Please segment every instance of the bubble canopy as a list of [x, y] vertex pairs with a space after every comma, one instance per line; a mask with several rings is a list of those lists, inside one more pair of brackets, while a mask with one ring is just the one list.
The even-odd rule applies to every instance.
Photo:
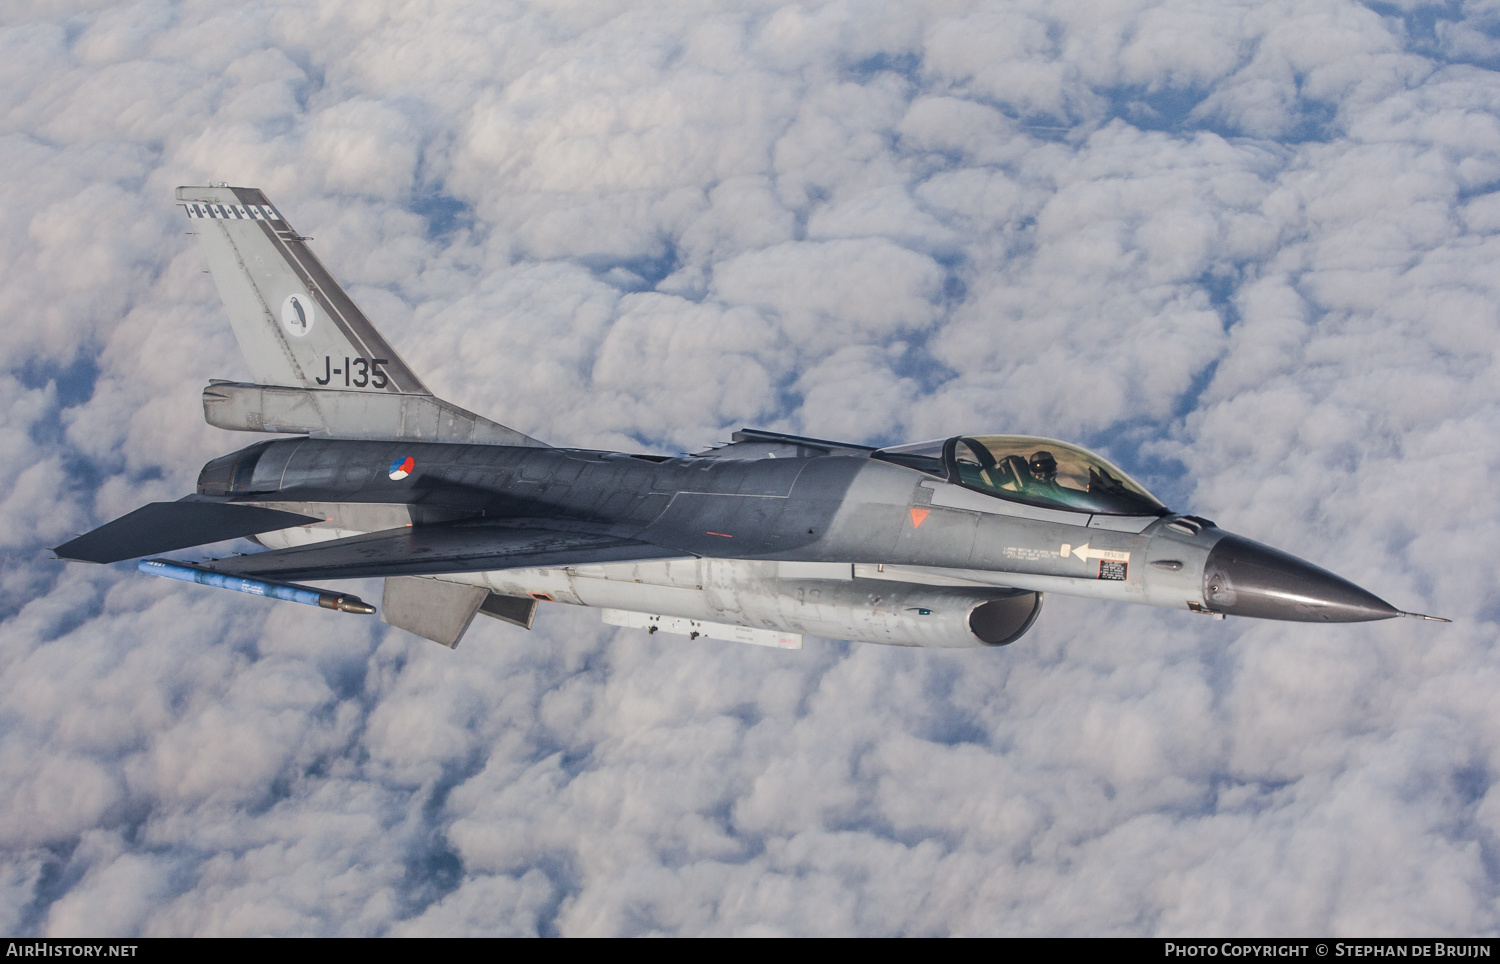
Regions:
[[1078, 446], [1052, 439], [1029, 436], [964, 436], [886, 448], [872, 453], [872, 457], [922, 471], [989, 495], [1036, 506], [1107, 515], [1161, 515], [1170, 511], [1135, 480], [1107, 460]]

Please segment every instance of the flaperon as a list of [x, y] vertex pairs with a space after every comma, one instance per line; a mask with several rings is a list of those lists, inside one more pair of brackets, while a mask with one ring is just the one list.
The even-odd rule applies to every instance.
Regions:
[[1410, 615], [1328, 571], [1166, 507], [1115, 465], [1081, 448], [1050, 438], [977, 434], [883, 449], [746, 429], [721, 448], [678, 458], [550, 446], [433, 397], [258, 189], [181, 187], [177, 196], [195, 228], [255, 383], [211, 382], [203, 394], [206, 419], [218, 428], [297, 435], [260, 442], [206, 464], [193, 496], [149, 505], [57, 548], [61, 558], [102, 564], [242, 537], [254, 537], [270, 551], [194, 564], [152, 559], [142, 570], [354, 613], [373, 609], [353, 596], [298, 586], [288, 580], [385, 577], [382, 619], [452, 647], [479, 612], [529, 628], [540, 601], [599, 607], [610, 623], [796, 649], [804, 634], [880, 643], [951, 647], [1004, 645], [1023, 635], [1036, 619], [1044, 591], [1132, 602], [1203, 613], [1305, 621], [1351, 622]]

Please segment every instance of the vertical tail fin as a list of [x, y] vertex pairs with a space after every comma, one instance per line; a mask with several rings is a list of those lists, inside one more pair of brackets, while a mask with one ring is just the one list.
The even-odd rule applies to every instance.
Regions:
[[418, 394], [430, 393], [321, 264], [298, 234], [259, 189], [235, 187], [178, 187], [176, 198], [194, 224], [217, 288], [227, 308], [235, 336], [258, 384], [312, 389]]
[[237, 339], [256, 384], [213, 382], [204, 393], [205, 418], [213, 425], [230, 430], [304, 433], [320, 437], [352, 439], [417, 439], [544, 447], [535, 439], [434, 397], [336, 282], [298, 234], [259, 189], [213, 186], [177, 188], [177, 200], [192, 220]]

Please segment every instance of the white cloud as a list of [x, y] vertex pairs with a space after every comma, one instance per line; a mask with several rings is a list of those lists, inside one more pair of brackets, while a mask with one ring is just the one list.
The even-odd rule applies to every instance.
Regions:
[[[10, 933], [109, 934], [1474, 934], [1496, 929], [1498, 802], [1495, 470], [1500, 463], [1495, 248], [1499, 143], [1491, 3], [1443, 12], [1429, 42], [1360, 3], [1039, 5], [537, 6], [267, 3], [17, 6], [0, 18], [0, 248], [2, 523], [0, 571], [0, 921]], [[202, 462], [252, 440], [205, 427], [197, 398], [206, 379], [246, 373], [170, 190], [213, 179], [265, 187], [427, 383], [446, 398], [556, 443], [690, 451], [748, 423], [866, 442], [1010, 429], [1092, 442], [1196, 511], [1353, 578], [1404, 608], [1434, 610], [1459, 621], [1327, 627], [1210, 620], [1052, 596], [1035, 631], [1001, 653], [928, 653], [812, 641], [798, 654], [602, 629], [594, 613], [549, 605], [531, 634], [485, 621], [452, 653], [372, 622], [49, 560], [43, 548], [146, 502], [187, 493]]]
[[715, 268], [711, 290], [714, 296], [724, 302], [764, 306], [776, 313], [783, 336], [805, 350], [822, 354], [849, 343], [885, 338], [928, 326], [937, 315], [944, 278], [942, 268], [930, 258], [883, 239], [788, 243], [726, 259]]

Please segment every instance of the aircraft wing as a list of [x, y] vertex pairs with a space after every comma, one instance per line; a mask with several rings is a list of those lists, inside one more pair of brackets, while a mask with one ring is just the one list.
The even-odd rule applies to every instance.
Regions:
[[680, 557], [685, 553], [620, 536], [613, 527], [533, 519], [493, 521], [465, 521], [398, 528], [310, 545], [219, 559], [207, 567], [224, 573], [282, 579], [309, 578], [323, 579], [442, 574], [522, 568], [542, 568]]

